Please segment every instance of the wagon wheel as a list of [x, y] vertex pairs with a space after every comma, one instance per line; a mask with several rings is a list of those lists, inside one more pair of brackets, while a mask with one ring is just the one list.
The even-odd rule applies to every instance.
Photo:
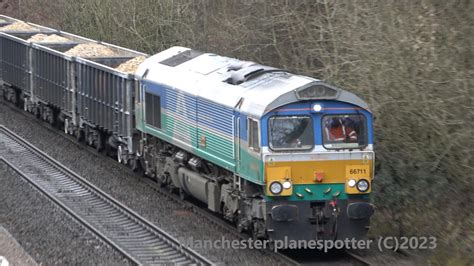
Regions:
[[28, 102], [26, 108], [27, 108], [27, 112], [32, 113], [33, 113], [34, 109], [35, 109], [34, 107], [34, 103], [32, 101], [28, 100], [27, 100]]
[[83, 140], [83, 131], [79, 128], [77, 128], [74, 133], [75, 136], [77, 141], [80, 142]]
[[97, 135], [95, 141], [95, 148], [97, 152], [99, 152], [103, 150], [104, 142], [104, 138], [102, 133], [98, 131], [97, 130]]
[[42, 106], [41, 111], [40, 115], [41, 113], [41, 118], [43, 121], [47, 121], [47, 112], [48, 114], [47, 109], [47, 107], [43, 107]]
[[40, 118], [40, 106], [35, 106], [37, 107], [32, 107], [32, 111], [33, 115], [37, 118]]
[[14, 90], [12, 94], [11, 92], [11, 102], [17, 106], [19, 101], [18, 100], [18, 96], [16, 92]]
[[93, 132], [90, 130], [86, 130], [85, 136], [87, 144], [90, 146], [94, 146], [95, 140]]
[[28, 111], [28, 100], [25, 96], [23, 103], [25, 104], [23, 104], [24, 110], [24, 111]]
[[106, 141], [104, 149], [106, 151], [104, 151], [106, 156], [108, 157], [112, 157], [116, 154], [113, 151], [113, 149]]
[[50, 125], [54, 125], [55, 123], [54, 113], [52, 109], [50, 108], [48, 113], [50, 114], [47, 117], [47, 121]]
[[123, 162], [123, 146], [121, 145], [119, 145], [117, 149], [117, 161], [122, 164]]
[[69, 119], [67, 118], [65, 119], [64, 120], [64, 132], [67, 134], [69, 134]]

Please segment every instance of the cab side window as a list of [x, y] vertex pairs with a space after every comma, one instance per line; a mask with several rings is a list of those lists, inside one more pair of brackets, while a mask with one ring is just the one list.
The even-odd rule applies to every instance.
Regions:
[[249, 118], [248, 119], [248, 128], [247, 126], [248, 132], [248, 145], [250, 149], [256, 152], [260, 152], [259, 135], [259, 125], [257, 121], [253, 119]]

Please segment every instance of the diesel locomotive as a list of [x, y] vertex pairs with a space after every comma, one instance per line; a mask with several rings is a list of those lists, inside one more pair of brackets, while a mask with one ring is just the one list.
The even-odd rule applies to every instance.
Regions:
[[[367, 103], [353, 93], [327, 84], [320, 80], [291, 73], [284, 70], [182, 47], [172, 47], [153, 56], [33, 24], [29, 24], [38, 30], [34, 32], [14, 31], [0, 32], [0, 58], [2, 93], [4, 98], [17, 104], [48, 122], [62, 127], [65, 132], [98, 149], [114, 153], [118, 161], [144, 173], [185, 198], [190, 196], [206, 204], [208, 209], [221, 215], [240, 230], [249, 232], [256, 238], [302, 240], [361, 238], [366, 235], [374, 209], [369, 200], [374, 175], [373, 118]], [[69, 56], [64, 51], [83, 43], [98, 43], [114, 50], [117, 55], [100, 57]], [[72, 41], [65, 43], [34, 43], [27, 39], [38, 32], [66, 37]], [[117, 65], [138, 56], [147, 57], [132, 74], [116, 70]], [[10, 17], [0, 16], [5, 25], [18, 21]]]

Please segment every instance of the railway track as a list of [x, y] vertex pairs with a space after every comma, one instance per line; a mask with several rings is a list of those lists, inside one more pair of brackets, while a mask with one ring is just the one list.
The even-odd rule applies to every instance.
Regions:
[[[200, 202], [183, 201], [178, 195], [170, 193], [165, 189], [161, 187], [155, 182], [148, 178], [144, 178], [144, 182], [145, 182], [156, 191], [161, 194], [171, 199], [176, 202], [183, 204], [190, 210], [194, 213], [200, 216], [205, 218], [209, 221], [215, 226], [219, 227], [230, 233], [237, 238], [241, 240], [249, 239], [247, 238], [251, 237], [238, 232], [236, 228], [221, 218], [212, 213], [208, 211], [204, 207], [206, 206], [199, 206]], [[286, 265], [299, 265], [299, 262], [279, 252], [275, 252], [271, 250], [265, 249], [260, 250], [265, 254], [274, 257]]]
[[[230, 233], [240, 239], [251, 237], [241, 233], [239, 233], [236, 228], [224, 220], [211, 213], [202, 207], [200, 203], [183, 200], [177, 195], [170, 192], [166, 189], [161, 187], [153, 180], [149, 178], [142, 178], [141, 180], [146, 183], [157, 192], [166, 197], [185, 206], [189, 210], [198, 215], [205, 218], [214, 225], [219, 227]], [[98, 156], [105, 156], [92, 147], [80, 144], [73, 136], [68, 135], [54, 127], [42, 121], [38, 120], [28, 113], [24, 112], [8, 103], [9, 109], [30, 119], [34, 119], [33, 121], [45, 129], [61, 136], [69, 141], [80, 149], [94, 154]], [[326, 259], [320, 261], [317, 257], [312, 260], [301, 260], [296, 256], [288, 256], [282, 253], [269, 250], [261, 250], [264, 254], [276, 257], [281, 262], [286, 265], [304, 265], [321, 263], [327, 265], [335, 264], [339, 265], [341, 260], [330, 261]], [[348, 262], [352, 265], [370, 265], [372, 264], [362, 257], [350, 252], [343, 252], [343, 257], [344, 263]], [[112, 158], [107, 156], [107, 158], [112, 163], [118, 163]], [[127, 168], [120, 164], [126, 171], [131, 171], [131, 169]]]
[[371, 264], [371, 263], [362, 257], [351, 252], [347, 251], [345, 251], [346, 254], [354, 260], [358, 262], [362, 265], [370, 266]]
[[[307, 265], [322, 264], [327, 265], [336, 264], [338, 265], [345, 261], [350, 265], [363, 265], [368, 266], [372, 264], [362, 257], [351, 252], [347, 251], [340, 252], [337, 259], [328, 259], [327, 256], [323, 258], [316, 256], [308, 256], [304, 259], [297, 255], [290, 255], [280, 252], [281, 251], [275, 252], [269, 249], [263, 249], [262, 252], [267, 255], [273, 256], [286, 265]], [[178, 195], [170, 193], [149, 178], [144, 178], [144, 182], [151, 186], [157, 192], [170, 198], [175, 201], [185, 205], [189, 209], [199, 216], [204, 217], [214, 225], [224, 229], [225, 230], [241, 240], [247, 239], [251, 236], [238, 232], [235, 227], [213, 213], [206, 210], [205, 206], [199, 206], [200, 202], [182, 201]]]
[[167, 264], [186, 264], [209, 265], [213, 263], [184, 245], [137, 214], [112, 198], [90, 183], [74, 173], [58, 162], [44, 153], [3, 126], [0, 126], [0, 159], [11, 167], [28, 181], [71, 215], [133, 262], [140, 265]]

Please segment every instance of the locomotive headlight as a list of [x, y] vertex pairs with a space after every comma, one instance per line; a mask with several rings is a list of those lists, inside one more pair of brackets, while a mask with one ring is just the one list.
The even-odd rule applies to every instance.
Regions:
[[350, 187], [354, 187], [356, 184], [356, 180], [352, 179], [351, 178], [348, 182], [348, 186]]
[[313, 105], [313, 111], [316, 112], [320, 112], [322, 110], [322, 106], [320, 104], [317, 104]]
[[284, 189], [288, 189], [291, 188], [292, 185], [290, 181], [284, 181], [282, 185]]
[[270, 186], [270, 190], [273, 194], [277, 194], [276, 195], [281, 193], [283, 189], [282, 183], [274, 181], [276, 182], [271, 183]]
[[357, 182], [357, 188], [360, 192], [364, 192], [368, 191], [369, 187], [369, 182], [367, 180], [363, 179], [362, 179]]

